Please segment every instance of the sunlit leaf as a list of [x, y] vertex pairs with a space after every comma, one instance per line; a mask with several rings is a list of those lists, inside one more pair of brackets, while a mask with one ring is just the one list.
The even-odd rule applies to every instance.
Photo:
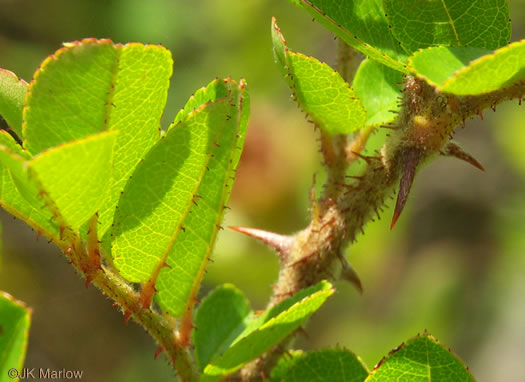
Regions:
[[[360, 359], [351, 352], [343, 349], [323, 349], [325, 350], [295, 355], [291, 359], [280, 364], [277, 370], [272, 371], [272, 377], [275, 381], [284, 382], [363, 382], [368, 377], [369, 373], [367, 368]], [[283, 358], [287, 358], [286, 354]]]
[[393, 381], [404, 382], [449, 382], [451, 381], [474, 382], [474, 379], [463, 363], [449, 350], [444, 347], [432, 336], [426, 333], [424, 335], [415, 337], [395, 349], [375, 367], [372, 373], [366, 380], [366, 382], [389, 382]]
[[249, 103], [244, 82], [238, 84], [232, 80], [216, 81], [214, 86], [228, 86], [228, 96], [205, 103], [191, 112], [175, 126], [171, 127], [163, 138], [151, 149], [135, 171], [120, 200], [115, 218], [112, 251], [115, 264], [123, 277], [135, 282], [144, 282], [158, 276], [157, 287], [157, 299], [162, 307], [175, 316], [179, 316], [192, 305], [214, 243], [230, 193], [234, 172], [239, 159], [247, 126]]
[[329, 0], [291, 0], [295, 3], [300, 2], [305, 10], [309, 12], [314, 18], [348, 44], [372, 59], [399, 71], [406, 72], [405, 66], [407, 58], [407, 54], [399, 44], [392, 34], [385, 13], [382, 0], [351, 1]]
[[[38, 192], [36, 186], [32, 190], [33, 194], [29, 198], [24, 197], [14, 180], [10, 169], [11, 165], [3, 161], [11, 157], [17, 158], [19, 168], [22, 169], [26, 160], [30, 159], [29, 153], [22, 149], [6, 131], [0, 131], [0, 203], [1, 207], [13, 215], [24, 220], [31, 226], [42, 234], [50, 238], [59, 238], [59, 227], [52, 219], [51, 211], [45, 208], [42, 200], [35, 197]], [[21, 182], [29, 182], [25, 175], [19, 174], [22, 178]], [[30, 187], [22, 185], [26, 190]]]
[[96, 213], [107, 198], [111, 180], [112, 169], [113, 149], [116, 138], [117, 132], [111, 131], [75, 141], [52, 148], [36, 156], [28, 162], [28, 169], [30, 177], [34, 178], [37, 183], [41, 187], [40, 192], [47, 193], [68, 225], [75, 231], [92, 216]]
[[496, 49], [507, 44], [510, 38], [511, 30], [508, 2], [504, 0], [426, 0], [423, 5], [420, 0], [384, 0], [385, 9], [392, 27], [392, 33], [399, 40], [406, 51], [410, 53], [422, 48], [439, 45], [450, 46], [474, 47], [488, 49]]
[[25, 357], [28, 339], [28, 334], [31, 321], [31, 310], [25, 306], [22, 302], [16, 300], [8, 294], [0, 291], [0, 380], [5, 381], [10, 380], [9, 376], [14, 375], [7, 372], [11, 369], [21, 370], [24, 364]]
[[175, 126], [185, 118], [190, 113], [202, 105], [208, 102], [228, 96], [228, 87], [225, 82], [215, 80], [206, 86], [199, 89], [191, 96], [185, 105], [183, 109], [178, 112], [173, 123], [170, 128]]
[[195, 347], [195, 356], [198, 367], [202, 370], [210, 361], [226, 351], [233, 341], [243, 332], [246, 327], [246, 320], [252, 313], [249, 302], [239, 289], [230, 284], [226, 284], [217, 288], [208, 295], [201, 303], [196, 313], [195, 322], [196, 329], [193, 335], [193, 343]]
[[4, 118], [7, 123], [20, 138], [22, 135], [22, 113], [26, 94], [28, 86], [25, 81], [18, 79], [16, 75], [4, 69], [0, 69], [0, 115]]
[[31, 83], [24, 113], [24, 144], [31, 153], [36, 154], [52, 147], [108, 130], [120, 131], [114, 146], [114, 169], [112, 173], [112, 188], [105, 204], [100, 206], [98, 234], [102, 237], [111, 224], [119, 196], [135, 167], [149, 149], [159, 138], [160, 119], [165, 105], [172, 68], [171, 54], [164, 47], [134, 43], [125, 45], [115, 44], [108, 40], [87, 39], [79, 42], [69, 43], [45, 60]]
[[367, 59], [361, 63], [354, 79], [353, 86], [356, 94], [359, 98], [367, 113], [366, 125], [378, 125], [387, 123], [393, 120], [397, 115], [393, 112], [399, 109], [400, 92], [399, 85], [402, 82], [403, 78], [401, 73], [373, 60]]
[[[445, 47], [429, 48], [416, 53], [409, 61], [410, 68], [420, 77], [435, 87], [439, 91], [461, 95], [473, 95], [489, 93], [511, 85], [525, 78], [525, 39], [492, 52], [475, 48], [449, 48]], [[437, 60], [440, 65], [434, 65]]]
[[329, 134], [345, 134], [359, 129], [364, 126], [366, 119], [366, 113], [354, 92], [339, 74], [326, 64], [320, 62], [314, 58], [305, 56], [299, 53], [292, 52], [288, 49], [274, 18], [272, 25], [272, 33], [274, 56], [281, 71], [284, 75], [300, 106], [318, 126]]
[[326, 300], [334, 291], [330, 283], [323, 281], [298, 293], [293, 297], [285, 301], [281, 304], [269, 310], [260, 318], [253, 321], [257, 324], [250, 326], [240, 335], [229, 349], [205, 368], [201, 381], [205, 382], [216, 381], [236, 371], [249, 362], [279, 343], [291, 333], [302, 325], [313, 313], [319, 309]]

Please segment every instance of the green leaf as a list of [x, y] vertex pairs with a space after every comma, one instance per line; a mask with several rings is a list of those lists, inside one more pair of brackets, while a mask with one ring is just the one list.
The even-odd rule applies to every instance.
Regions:
[[[464, 68], [468, 67], [471, 62], [491, 52], [487, 50], [478, 48], [433, 47], [419, 51], [409, 58], [409, 68], [417, 75], [433, 86], [438, 87], [454, 75], [454, 73]], [[436, 60], [441, 65], [435, 65]]]
[[28, 85], [24, 80], [18, 79], [14, 73], [0, 68], [0, 114], [19, 137], [22, 137], [22, 114], [26, 92], [27, 92]]
[[8, 294], [0, 291], [0, 380], [7, 381], [8, 371], [13, 368], [20, 370], [23, 366], [25, 357], [28, 339], [28, 335], [31, 319], [31, 309], [27, 308], [22, 302], [16, 300]]
[[397, 115], [391, 111], [399, 109], [398, 103], [400, 98], [400, 93], [399, 84], [402, 82], [403, 78], [401, 73], [373, 60], [367, 59], [361, 63], [354, 78], [353, 86], [356, 94], [361, 101], [367, 113], [367, 118], [366, 125], [378, 125], [385, 124], [393, 120]]
[[195, 356], [197, 364], [200, 370], [203, 370], [210, 361], [226, 351], [233, 341], [237, 337], [243, 332], [246, 327], [245, 321], [252, 313], [249, 302], [242, 293], [242, 292], [230, 284], [226, 284], [217, 288], [208, 295], [202, 302], [197, 310], [194, 324], [197, 329], [193, 333], [193, 343], [195, 347]]
[[261, 314], [252, 318], [248, 323], [246, 330], [234, 341], [236, 342], [250, 334], [261, 326], [282, 313], [287, 311], [293, 306], [314, 293], [321, 291], [325, 291], [332, 288], [331, 284], [326, 281], [322, 281], [308, 288], [301, 290], [294, 295], [284, 300], [278, 304], [266, 310]]
[[290, 349], [292, 350], [287, 350], [279, 360], [275, 366], [271, 371], [271, 381], [276, 382], [281, 382], [283, 376], [287, 373], [288, 369], [292, 368], [296, 362], [306, 354], [303, 350], [296, 350]]
[[296, 97], [298, 103], [319, 127], [329, 134], [345, 134], [359, 129], [364, 126], [366, 119], [366, 114], [359, 99], [355, 96], [354, 92], [339, 74], [326, 64], [322, 63], [315, 59], [301, 54], [289, 51], [277, 25], [273, 18], [272, 27], [272, 34], [274, 54], [275, 59]]
[[13, 139], [7, 136], [9, 133], [3, 133], [2, 140], [6, 146], [0, 146], [0, 165], [4, 168], [8, 170], [16, 187], [22, 196], [32, 205], [39, 205], [41, 200], [42, 199], [38, 197], [39, 189], [37, 185], [27, 174], [26, 162], [31, 158], [27, 151], [21, 149], [19, 145], [15, 143]]
[[100, 206], [98, 235], [102, 237], [111, 224], [118, 199], [135, 167], [159, 137], [160, 119], [165, 105], [172, 68], [171, 53], [163, 47], [133, 43], [125, 45], [115, 44], [108, 40], [87, 39], [79, 42], [69, 43], [43, 62], [30, 87], [24, 114], [24, 146], [34, 154], [50, 148], [108, 130], [120, 131], [114, 147], [114, 167], [109, 198], [104, 205]]
[[45, 60], [35, 74], [29, 90], [24, 111], [24, 122], [23, 127], [24, 145], [31, 153], [36, 154], [52, 147], [101, 132], [106, 129], [107, 120], [112, 108], [112, 87], [115, 83], [115, 74], [118, 69], [118, 60], [119, 52], [110, 40], [85, 40], [81, 42], [67, 44]]
[[358, 357], [350, 351], [342, 349], [326, 349], [321, 351], [311, 352], [296, 356], [294, 356], [291, 360], [280, 366], [276, 372], [272, 371], [272, 376], [276, 381], [289, 382], [363, 382], [368, 377], [369, 373], [368, 369]]
[[353, 48], [361, 52], [370, 58], [401, 72], [407, 72], [405, 68], [407, 54], [402, 48], [392, 34], [385, 13], [382, 0], [351, 1], [329, 0], [296, 0], [301, 2], [303, 6], [314, 18]]
[[4, 248], [3, 235], [3, 227], [1, 221], [0, 223], [0, 274], [2, 271], [2, 257]]
[[439, 45], [452, 46], [474, 47], [492, 50], [506, 45], [510, 39], [511, 29], [508, 4], [506, 0], [428, 0], [423, 3], [419, 0], [384, 0], [384, 6], [392, 26], [392, 33], [401, 43], [404, 49], [410, 53], [422, 48]]
[[98, 211], [107, 197], [111, 179], [113, 150], [117, 132], [112, 131], [81, 139], [49, 149], [36, 156], [28, 162], [28, 171], [30, 176], [35, 179], [43, 192], [47, 193], [68, 225], [75, 231], [92, 216]]
[[[429, 48], [416, 53], [409, 61], [409, 66], [416, 75], [429, 83], [439, 91], [461, 95], [475, 95], [489, 93], [509, 86], [525, 78], [525, 39], [492, 52], [475, 48], [453, 48], [441, 47]], [[434, 65], [438, 61], [441, 65]]]
[[109, 116], [108, 125], [109, 130], [119, 132], [115, 144], [113, 158], [114, 167], [113, 169], [110, 196], [100, 211], [98, 233], [100, 238], [110, 228], [119, 198], [135, 168], [152, 146], [159, 139], [160, 121], [166, 102], [173, 63], [170, 52], [161, 46], [132, 43], [122, 47], [117, 46], [120, 51], [119, 64], [112, 102], [112, 109]]
[[[157, 300], [164, 309], [176, 316], [180, 316], [193, 303], [217, 234], [230, 193], [234, 171], [238, 162], [246, 133], [249, 103], [244, 81], [240, 85], [230, 80], [223, 80], [228, 89], [228, 97], [208, 102], [186, 116], [181, 122], [169, 129], [165, 136], [149, 151], [144, 161], [140, 163], [126, 187], [120, 200], [114, 223], [112, 250], [115, 264], [123, 277], [134, 282], [144, 282], [158, 276], [156, 287], [158, 291]], [[215, 86], [222, 86], [219, 81], [214, 81]], [[162, 268], [167, 263], [169, 268]]]
[[213, 81], [205, 87], [198, 89], [189, 99], [185, 105], [183, 109], [178, 112], [173, 123], [170, 127], [176, 126], [180, 122], [187, 117], [189, 113], [193, 111], [202, 105], [215, 100], [228, 96], [228, 88], [226, 85], [226, 83], [217, 79]]
[[[228, 97], [216, 102], [217, 108], [215, 112], [210, 104], [209, 117], [206, 122], [209, 136], [206, 149], [199, 152], [206, 155], [198, 176], [187, 190], [192, 199], [181, 211], [181, 225], [177, 227], [178, 233], [173, 232], [174, 242], [166, 262], [173, 268], [163, 270], [159, 276], [157, 287], [159, 291], [157, 297], [160, 305], [173, 314], [177, 315], [189, 310], [193, 304], [203, 277], [206, 265], [211, 254], [220, 225], [223, 219], [224, 211], [229, 199], [236, 169], [241, 155], [248, 124], [250, 105], [246, 84], [242, 79], [239, 85], [234, 81], [227, 79], [221, 84], [220, 80], [216, 81], [218, 89], [225, 84], [229, 87]], [[173, 130], [182, 129], [185, 125], [190, 132], [202, 128], [188, 118], [172, 128]], [[217, 90], [216, 95], [222, 94]]]
[[23, 149], [7, 131], [0, 130], [0, 145], [10, 151], [11, 153], [16, 155], [23, 159], [30, 159], [31, 155], [28, 151]]
[[[25, 185], [28, 180], [23, 169], [25, 160], [30, 159], [30, 155], [18, 145], [10, 135], [4, 131], [0, 131], [0, 206], [13, 215], [23, 220], [40, 233], [51, 239], [59, 239], [59, 227], [52, 219], [51, 211], [43, 207], [43, 200], [37, 199], [36, 194], [30, 195], [28, 199], [21, 193], [15, 181], [9, 168], [12, 164], [6, 163], [6, 159], [10, 163], [15, 157], [15, 165], [21, 172], [18, 176], [22, 177], [18, 183], [22, 182], [22, 186], [26, 191], [32, 187]], [[31, 191], [37, 193], [38, 191], [35, 186]]]
[[375, 367], [372, 373], [366, 380], [366, 382], [389, 382], [394, 380], [400, 382], [446, 382], [453, 381], [474, 382], [474, 379], [463, 363], [452, 353], [440, 344], [434, 337], [427, 333], [410, 340], [395, 349]]
[[266, 312], [263, 317], [253, 321], [259, 325], [250, 327], [241, 334], [226, 352], [206, 367], [201, 381], [205, 382], [216, 381], [233, 373], [249, 362], [279, 343], [290, 334], [302, 325], [313, 313], [319, 309], [326, 300], [334, 291], [330, 283], [323, 281], [313, 286], [308, 288]]

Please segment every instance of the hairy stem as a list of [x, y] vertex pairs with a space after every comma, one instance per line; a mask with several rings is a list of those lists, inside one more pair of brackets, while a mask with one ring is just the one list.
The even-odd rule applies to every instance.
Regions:
[[62, 240], [56, 243], [63, 250], [65, 255], [77, 271], [86, 278], [87, 284], [95, 285], [103, 294], [113, 300], [115, 305], [120, 307], [125, 316], [125, 323], [131, 317], [148, 332], [158, 344], [159, 350], [163, 351], [178, 373], [180, 380], [186, 382], [194, 382], [199, 380], [199, 373], [188, 346], [183, 347], [177, 337], [176, 324], [174, 319], [167, 315], [163, 315], [152, 308], [144, 308], [141, 296], [132, 286], [119, 276], [117, 271], [108, 264], [101, 264], [98, 245], [96, 238], [96, 215], [90, 221], [91, 229], [88, 233], [87, 248], [85, 248], [79, 234], [75, 234], [70, 244]]

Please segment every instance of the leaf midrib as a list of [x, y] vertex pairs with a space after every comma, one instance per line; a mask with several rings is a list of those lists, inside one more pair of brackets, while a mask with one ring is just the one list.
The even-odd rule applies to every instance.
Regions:
[[[361, 46], [363, 50], [373, 52], [377, 55], [382, 57], [386, 61], [390, 63], [394, 69], [405, 73], [408, 73], [407, 69], [406, 69], [404, 64], [396, 60], [390, 56], [383, 53], [371, 45], [363, 41], [358, 37], [349, 32], [344, 26], [338, 24], [319, 9], [308, 0], [300, 0], [302, 4], [314, 10], [317, 14], [335, 27], [342, 31], [342, 33], [346, 36], [348, 40], [352, 40]], [[390, 37], [396, 41], [394, 36]]]
[[[178, 223], [164, 252], [161, 257], [157, 266], [154, 270], [152, 274], [160, 272], [160, 268], [165, 264], [171, 252], [185, 220], [191, 210], [193, 203], [190, 201], [182, 213]], [[207, 154], [207, 159], [203, 163], [200, 174], [191, 193], [192, 195], [196, 195], [205, 175], [213, 153], [213, 145], [210, 145], [209, 151]], [[201, 112], [207, 107], [212, 104], [218, 104], [226, 100], [228, 98], [225, 97], [218, 99], [211, 103], [203, 105], [195, 111], [196, 113]], [[217, 138], [221, 135], [225, 125], [227, 124], [225, 119], [215, 138]], [[188, 115], [181, 123], [181, 124], [188, 119]]]
[[455, 37], [459, 47], [460, 45], [461, 47], [461, 43], [457, 32], [455, 26], [454, 22], [450, 14], [447, 6], [445, 2], [445, 0], [441, 0], [444, 10], [448, 18], [449, 22], [450, 25], [453, 31]]

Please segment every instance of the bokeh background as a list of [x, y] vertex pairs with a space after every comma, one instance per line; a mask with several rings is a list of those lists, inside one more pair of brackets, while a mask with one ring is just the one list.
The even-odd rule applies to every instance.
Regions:
[[[474, 119], [455, 138], [486, 166], [484, 173], [454, 159], [441, 159], [425, 168], [417, 177], [408, 205], [394, 231], [387, 228], [393, 209], [386, 210], [383, 219], [366, 227], [366, 234], [348, 250], [348, 257], [359, 273], [365, 288], [362, 296], [344, 282], [337, 283], [337, 294], [316, 314], [295, 346], [311, 350], [341, 344], [358, 354], [372, 368], [389, 350], [426, 329], [461, 356], [479, 381], [525, 382], [525, 140], [525, 107], [514, 101], [485, 112], [484, 120]], [[284, 0], [98, 0], [66, 1], [0, 0], [0, 67], [8, 69], [29, 81], [41, 62], [65, 42], [87, 37], [110, 38], [117, 42], [135, 41], [164, 44], [174, 55], [174, 72], [162, 126], [166, 128], [192, 92], [217, 77], [247, 78], [252, 99], [250, 128], [225, 224], [251, 226], [283, 233], [293, 233], [308, 224], [308, 193], [312, 185], [312, 173], [322, 174], [315, 133], [290, 98], [290, 93], [272, 60], [269, 20], [275, 15], [291, 48], [316, 57], [332, 65], [336, 62], [334, 37], [304, 12]], [[123, 316], [94, 288], [87, 289], [57, 249], [22, 223], [1, 212], [4, 242], [0, 269], [0, 288], [29, 304], [34, 309], [26, 367], [84, 370], [84, 381], [175, 381], [174, 373], [162, 356], [154, 362], [155, 344], [137, 324], [124, 325]], [[279, 269], [276, 258], [268, 249], [234, 232], [223, 231], [201, 291], [202, 296], [220, 283], [234, 283], [247, 294], [255, 310], [264, 308]], [[525, 0], [510, 0], [514, 41], [525, 38]], [[381, 145], [381, 135], [373, 136], [375, 146]]]

